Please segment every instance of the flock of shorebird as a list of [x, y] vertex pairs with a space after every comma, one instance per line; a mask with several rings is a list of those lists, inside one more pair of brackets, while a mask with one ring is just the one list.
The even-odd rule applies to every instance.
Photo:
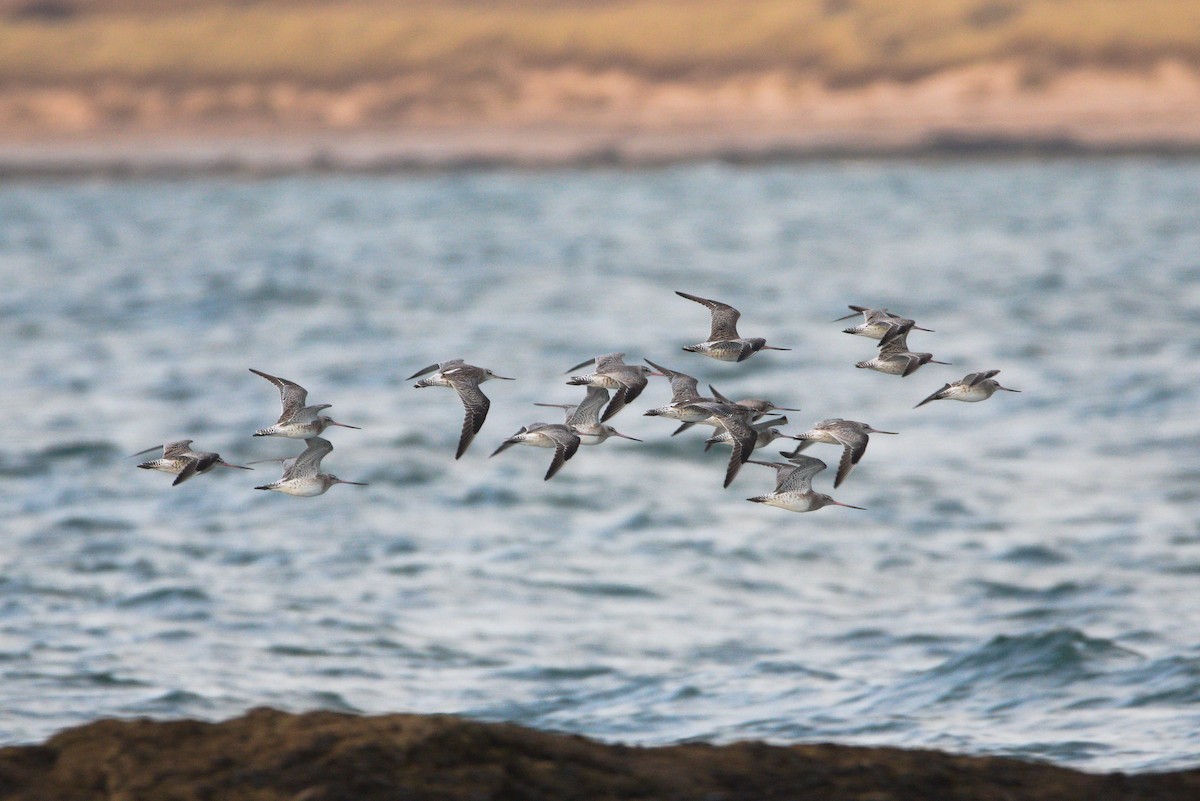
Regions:
[[[535, 422], [525, 426], [499, 444], [492, 457], [517, 444], [553, 449], [554, 454], [544, 478], [549, 481], [582, 445], [597, 445], [612, 437], [641, 441], [619, 432], [606, 422], [641, 395], [651, 377], [667, 377], [672, 391], [671, 402], [643, 413], [680, 421], [672, 436], [703, 423], [716, 429], [706, 441], [706, 450], [718, 444], [732, 447], [723, 485], [728, 488], [745, 462], [771, 467], [776, 471], [774, 491], [747, 500], [801, 513], [832, 505], [859, 509], [812, 490], [813, 478], [828, 466], [822, 461], [801, 452], [816, 442], [839, 446], [843, 449], [833, 485], [839, 487], [863, 457], [871, 433], [892, 434], [861, 422], [837, 418], [824, 420], [801, 434], [784, 434], [777, 429], [789, 422], [786, 416], [765, 417], [774, 411], [799, 411], [756, 397], [732, 402], [709, 384], [710, 396], [700, 395], [697, 378], [646, 360], [647, 365], [625, 364], [623, 352], [593, 357], [569, 369], [567, 374], [591, 365], [593, 371], [570, 377], [566, 384], [586, 387], [585, 397], [577, 404], [534, 404], [565, 410], [564, 423]], [[306, 449], [296, 456], [234, 465], [214, 453], [191, 449], [192, 440], [174, 441], [138, 452], [134, 457], [163, 447], [162, 457], [137, 466], [175, 474], [174, 485], [219, 466], [248, 470], [250, 464], [280, 461], [284, 472], [279, 480], [255, 488], [299, 496], [319, 496], [335, 484], [366, 485], [321, 472], [321, 461], [334, 447], [320, 435], [329, 427], [357, 428], [320, 413], [331, 404], [306, 405], [307, 391], [297, 383], [250, 368], [279, 389], [282, 410], [277, 423], [257, 431], [253, 435], [305, 439]], [[885, 310], [851, 305], [852, 313], [834, 322], [863, 315], [863, 322], [844, 331], [879, 341], [877, 356], [855, 366], [906, 377], [927, 363], [941, 364], [931, 354], [909, 351], [906, 337], [913, 330], [932, 332]], [[490, 379], [515, 380], [457, 359], [430, 365], [407, 378], [421, 378], [414, 387], [447, 387], [456, 391], [466, 412], [454, 458], [461, 458], [483, 426], [491, 404], [479, 386]], [[712, 326], [707, 340], [681, 349], [723, 361], [742, 362], [762, 350], [791, 350], [766, 344], [766, 339], [741, 337], [736, 328], [741, 313], [728, 304], [679, 291], [675, 294], [709, 308]], [[940, 388], [913, 408], [941, 399], [976, 402], [990, 398], [997, 390], [1017, 392], [996, 382], [997, 369], [972, 373]], [[751, 460], [752, 453], [779, 438], [798, 440], [795, 450], [779, 452], [787, 462]]]

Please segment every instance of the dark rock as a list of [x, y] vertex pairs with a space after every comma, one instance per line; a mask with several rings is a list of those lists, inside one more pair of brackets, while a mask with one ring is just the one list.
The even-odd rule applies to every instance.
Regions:
[[0, 799], [7, 801], [627, 801], [1051, 801], [1193, 801], [1200, 798], [1200, 770], [1144, 775], [1098, 775], [1008, 758], [958, 756], [932, 751], [826, 745], [771, 746], [751, 741], [722, 746], [691, 744], [652, 748], [607, 745], [576, 736], [442, 716], [394, 715], [367, 717], [329, 712], [294, 714], [258, 708], [239, 718], [213, 724], [194, 721], [104, 720], [58, 733], [43, 745], [0, 748]]

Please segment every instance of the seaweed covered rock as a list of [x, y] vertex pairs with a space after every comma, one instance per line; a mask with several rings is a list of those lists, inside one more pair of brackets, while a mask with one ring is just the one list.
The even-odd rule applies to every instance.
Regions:
[[63, 731], [42, 745], [0, 748], [0, 799], [7, 801], [456, 801], [614, 801], [627, 799], [709, 801], [801, 801], [981, 800], [1061, 801], [1122, 799], [1191, 800], [1200, 798], [1200, 770], [1150, 775], [1097, 775], [1007, 758], [956, 756], [933, 751], [818, 745], [777, 746], [748, 742], [719, 746], [692, 744], [650, 748], [602, 744], [582, 737], [444, 716], [403, 715], [361, 716], [329, 712], [294, 714], [258, 708], [241, 717], [218, 723], [191, 721], [105, 720]]

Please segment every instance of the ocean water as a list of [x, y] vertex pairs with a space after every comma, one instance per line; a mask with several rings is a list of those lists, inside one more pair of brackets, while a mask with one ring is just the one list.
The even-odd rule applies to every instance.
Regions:
[[[643, 171], [605, 170], [122, 182], [29, 182], [0, 186], [0, 395], [5, 417], [0, 467], [0, 743], [27, 743], [101, 716], [224, 719], [252, 707], [457, 713], [639, 744], [748, 739], [884, 744], [1025, 757], [1094, 770], [1154, 771], [1200, 765], [1200, 161], [1135, 158], [1094, 160], [817, 163], [744, 167], [702, 164]], [[531, 404], [581, 398], [562, 373], [575, 362], [613, 350], [685, 371], [735, 397], [763, 396], [790, 407], [788, 432], [837, 415], [901, 433], [874, 436], [864, 461], [837, 491], [830, 490], [839, 452], [821, 444], [809, 451], [831, 464], [815, 487], [866, 511], [832, 508], [801, 515], [745, 502], [772, 487], [772, 471], [748, 464], [728, 491], [721, 486], [728, 450], [703, 453], [700, 430], [670, 438], [674, 423], [640, 414], [670, 397], [662, 378], [611, 423], [645, 443], [614, 440], [582, 451], [547, 483], [548, 451], [520, 447], [487, 457], [519, 425], [558, 417]], [[301, 442], [249, 436], [278, 416], [278, 395], [251, 367], [296, 380], [358, 431], [331, 428], [326, 470], [370, 487], [340, 486], [309, 500], [252, 490], [278, 476], [277, 465], [213, 472], [172, 488], [169, 475], [136, 469], [131, 452], [183, 436], [236, 462], [296, 454]], [[875, 344], [841, 332], [846, 304], [885, 306], [935, 330], [909, 339], [953, 366], [928, 365], [906, 379], [853, 368]], [[486, 383], [492, 413], [469, 453], [453, 460], [463, 409], [448, 389], [413, 389], [405, 375], [455, 357], [519, 379]], [[673, 294], [678, 288], [741, 308], [741, 331], [793, 349], [727, 365], [679, 350], [707, 334], [707, 311]], [[1000, 393], [985, 403], [913, 405], [947, 381], [993, 367], [1021, 394]]]

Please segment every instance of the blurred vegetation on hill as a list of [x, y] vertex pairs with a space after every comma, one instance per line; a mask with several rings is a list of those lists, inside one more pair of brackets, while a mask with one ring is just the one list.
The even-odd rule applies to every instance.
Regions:
[[882, 78], [912, 80], [946, 69], [979, 62], [1018, 61], [1031, 84], [1048, 79], [1061, 69], [1088, 66], [1142, 70], [1169, 58], [1200, 66], [1200, 0], [567, 0], [83, 0], [0, 0], [0, 86], [81, 85], [111, 79], [142, 85], [184, 86], [284, 80], [330, 88], [400, 75], [428, 75], [434, 79], [499, 81], [524, 69], [574, 67], [590, 71], [620, 69], [651, 78], [702, 78], [779, 68], [816, 75], [832, 86], [858, 85]]

